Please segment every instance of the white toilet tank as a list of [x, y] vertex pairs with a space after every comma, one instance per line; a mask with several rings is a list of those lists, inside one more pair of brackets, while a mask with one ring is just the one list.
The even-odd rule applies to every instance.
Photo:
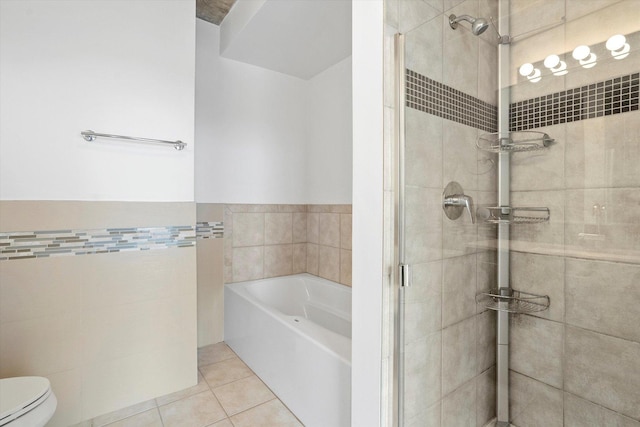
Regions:
[[52, 390], [48, 379], [41, 377], [16, 377], [10, 378], [0, 379], [0, 426], [7, 427], [44, 427], [56, 411], [57, 400]]

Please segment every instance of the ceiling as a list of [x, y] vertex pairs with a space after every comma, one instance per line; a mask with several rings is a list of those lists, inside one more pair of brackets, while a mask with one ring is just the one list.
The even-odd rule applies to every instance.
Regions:
[[196, 17], [217, 25], [220, 25], [236, 0], [196, 0]]

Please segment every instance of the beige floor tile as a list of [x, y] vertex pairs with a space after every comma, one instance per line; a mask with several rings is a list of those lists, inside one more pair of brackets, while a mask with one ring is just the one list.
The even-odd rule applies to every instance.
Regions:
[[252, 375], [253, 373], [239, 358], [236, 357], [209, 365], [203, 366], [201, 369], [202, 374], [211, 388], [215, 388], [222, 385], [230, 383], [239, 379], [245, 378]]
[[225, 410], [229, 415], [233, 415], [251, 408], [274, 398], [273, 394], [260, 380], [257, 376], [254, 375], [213, 389], [213, 391]]
[[162, 427], [163, 425], [157, 408], [155, 408], [141, 413], [107, 425], [109, 427]]
[[179, 426], [180, 427], [203, 427], [226, 418], [226, 414], [216, 399], [210, 391], [206, 391], [160, 407], [159, 409], [165, 427]]
[[203, 376], [198, 372], [198, 385], [191, 387], [160, 397], [156, 398], [156, 403], [159, 407], [182, 399], [208, 390], [209, 387]]
[[115, 411], [93, 418], [93, 424], [91, 425], [98, 427], [108, 425], [115, 422], [149, 410], [156, 407], [155, 401], [153, 399], [134, 405]]
[[208, 427], [234, 427], [232, 423], [229, 419], [225, 419], [221, 421], [215, 423]]
[[301, 427], [302, 425], [290, 411], [277, 399], [273, 400], [233, 416], [231, 419], [235, 427], [271, 427], [275, 426], [282, 427]]
[[203, 347], [198, 349], [198, 366], [203, 366], [214, 363], [234, 357], [237, 357], [233, 351], [223, 342], [218, 343]]

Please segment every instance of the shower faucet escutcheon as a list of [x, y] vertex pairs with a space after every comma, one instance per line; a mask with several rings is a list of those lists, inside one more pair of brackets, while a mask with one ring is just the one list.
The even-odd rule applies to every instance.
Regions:
[[460, 184], [452, 180], [445, 188], [443, 194], [443, 209], [447, 217], [452, 220], [458, 219], [462, 214], [465, 208], [469, 214], [472, 224], [476, 222], [474, 205], [472, 197], [464, 194], [464, 192]]

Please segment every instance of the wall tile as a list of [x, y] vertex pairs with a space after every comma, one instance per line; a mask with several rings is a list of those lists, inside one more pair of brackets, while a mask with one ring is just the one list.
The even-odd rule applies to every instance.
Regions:
[[640, 150], [640, 112], [636, 111], [575, 122], [567, 124], [566, 160], [565, 160], [567, 188], [627, 187], [640, 185], [640, 173], [634, 161], [637, 157]]
[[307, 215], [307, 242], [310, 243], [315, 243], [315, 244], [319, 243], [319, 214], [310, 212]]
[[329, 246], [337, 248], [340, 247], [340, 215], [336, 213], [319, 213], [319, 221], [318, 242], [320, 245]]
[[404, 353], [405, 369], [405, 418], [410, 419], [416, 418], [422, 419], [435, 402], [439, 402], [441, 395], [442, 331], [437, 331], [418, 340], [406, 344]]
[[405, 250], [406, 262], [413, 264], [442, 259], [442, 225], [441, 202], [441, 190], [435, 189], [425, 189], [408, 186], [406, 187], [405, 208], [406, 233]]
[[299, 243], [297, 244], [293, 244], [292, 248], [293, 254], [293, 274], [303, 273], [307, 272], [307, 243]]
[[476, 397], [477, 401], [476, 424], [477, 427], [483, 427], [492, 419], [496, 417], [496, 372], [494, 367], [485, 371], [476, 378]]
[[234, 248], [233, 257], [233, 281], [236, 282], [259, 279], [264, 277], [264, 246], [256, 246], [254, 247], [244, 247]]
[[475, 426], [477, 422], [476, 419], [476, 384], [475, 379], [468, 382], [447, 396], [442, 401], [442, 419], [446, 421], [446, 426], [457, 427], [462, 427]]
[[[610, 188], [603, 189], [567, 190], [565, 240], [567, 245], [592, 258], [626, 261], [630, 259], [637, 260], [632, 251], [640, 250], [640, 224], [637, 220], [640, 214], [640, 188]], [[585, 238], [581, 233], [589, 233]]]
[[442, 304], [442, 321], [443, 327], [456, 323], [475, 314], [476, 310], [475, 296], [476, 294], [476, 254], [447, 259], [443, 261]]
[[439, 10], [426, 3], [425, 1], [419, 0], [407, 0], [399, 2], [399, 30], [404, 33], [406, 33], [439, 15]]
[[307, 243], [307, 212], [297, 212], [292, 214], [293, 228], [292, 235], [292, 239], [293, 243]]
[[262, 245], [264, 244], [264, 225], [265, 217], [263, 213], [234, 213], [234, 218], [233, 247], [253, 246]]
[[452, 13], [459, 15], [468, 14], [473, 16], [477, 16], [477, 1], [466, 1], [455, 8], [440, 16], [443, 21], [443, 42], [446, 47], [444, 52], [463, 52], [466, 54], [447, 54], [443, 55], [443, 83], [477, 98], [478, 90], [478, 53], [479, 41], [478, 37], [472, 34], [468, 26], [464, 24], [459, 25], [456, 30], [451, 29], [449, 23], [449, 15]]
[[640, 399], [640, 343], [633, 342], [567, 326], [566, 343], [566, 361], [565, 390], [576, 395], [636, 419], [640, 419], [640, 407], [638, 403]]
[[437, 402], [424, 410], [423, 412], [411, 418], [407, 417], [405, 420], [405, 425], [408, 427], [419, 427], [432, 426], [436, 427], [441, 425], [441, 402]]
[[410, 342], [422, 339], [427, 335], [440, 329], [441, 322], [440, 317], [440, 298], [432, 298], [419, 302], [409, 302], [405, 303], [405, 319], [404, 323], [405, 335], [405, 341]]
[[292, 274], [293, 268], [293, 256], [292, 245], [288, 244], [289, 245], [276, 245], [264, 246], [264, 278], [288, 275]]
[[7, 377], [31, 375], [45, 375], [52, 373], [71, 370], [79, 365], [81, 360], [81, 316], [79, 311], [66, 313], [52, 316], [47, 316], [26, 320], [0, 323], [0, 359], [2, 363], [0, 367], [0, 377]]
[[564, 276], [565, 264], [564, 258], [560, 257], [514, 252], [510, 254], [511, 264], [511, 286], [517, 290], [542, 295], [549, 295], [551, 303], [549, 309], [539, 312], [533, 314], [534, 316], [546, 318], [560, 322], [564, 321], [564, 313], [565, 299], [564, 288], [565, 280]]
[[442, 330], [442, 387], [443, 395], [450, 393], [462, 384], [471, 379], [475, 376], [477, 363], [476, 358], [476, 327], [475, 316]]
[[406, 185], [442, 189], [442, 149], [443, 119], [434, 115], [425, 113], [412, 108], [405, 108], [405, 115], [406, 128], [405, 133], [405, 180]]
[[557, 142], [545, 150], [534, 153], [520, 153], [511, 156], [511, 191], [555, 190], [564, 188], [564, 169], [565, 124], [546, 127], [536, 128], [535, 131], [547, 133], [552, 138]]
[[562, 369], [564, 328], [563, 324], [525, 315], [511, 316], [510, 323], [511, 330], [510, 337], [510, 361], [511, 369], [558, 388], [562, 387], [563, 381], [563, 374]]
[[640, 317], [640, 289], [638, 285], [640, 277], [640, 266], [628, 264], [601, 262], [571, 259], [567, 258], [566, 263], [567, 323], [584, 328], [630, 340], [640, 342], [640, 329], [637, 324]]
[[306, 272], [314, 275], [318, 275], [318, 268], [319, 262], [318, 255], [319, 245], [311, 243], [307, 243], [307, 247], [306, 249], [307, 255], [307, 259], [306, 264], [307, 262]]
[[496, 312], [494, 311], [488, 310], [476, 316], [477, 332], [477, 373], [483, 372], [492, 366], [496, 363]]
[[603, 407], [582, 399], [570, 393], [564, 393], [564, 427], [582, 427], [591, 425], [596, 426], [627, 427], [640, 427], [640, 421], [631, 419]]
[[346, 285], [351, 286], [352, 282], [352, 251], [348, 250], [340, 249], [340, 283]]
[[510, 370], [510, 391], [509, 402], [510, 406], [511, 422], [519, 427], [536, 427], [540, 426], [551, 427], [563, 427], [563, 416], [562, 391]]
[[525, 33], [543, 28], [544, 27], [559, 22], [564, 15], [564, 2], [545, 0], [511, 0], [511, 10], [510, 23], [512, 28], [518, 29], [514, 35]]
[[345, 249], [352, 250], [352, 214], [340, 214], [340, 248]]
[[[441, 302], [442, 286], [442, 261], [434, 261], [432, 262], [412, 265], [412, 279], [411, 286], [405, 289], [405, 300], [407, 303], [418, 302], [425, 302], [431, 300], [435, 300], [439, 303]], [[437, 316], [434, 312], [434, 320], [440, 319], [440, 308], [437, 308]]]
[[264, 244], [268, 245], [292, 243], [292, 230], [293, 226], [291, 213], [265, 213], [264, 220], [265, 233], [264, 240]]
[[517, 207], [548, 207], [550, 210], [550, 219], [548, 222], [533, 224], [522, 224], [511, 228], [510, 239], [516, 244], [511, 247], [514, 248], [517, 244], [517, 251], [534, 252], [537, 245], [542, 246], [549, 244], [556, 245], [561, 252], [564, 243], [565, 203], [565, 191], [524, 191], [522, 192], [512, 192], [511, 197], [511, 205]]
[[[477, 149], [475, 145], [477, 134], [477, 130], [469, 126], [453, 122], [446, 119], [443, 123], [443, 188], [451, 181], [456, 181], [461, 185], [465, 193], [469, 195], [471, 190], [477, 190], [477, 172], [478, 168], [477, 161]], [[470, 68], [475, 71], [475, 64]], [[454, 55], [457, 56], [467, 56], [465, 55]]]
[[336, 282], [340, 281], [340, 248], [318, 245], [318, 275], [329, 280]]

